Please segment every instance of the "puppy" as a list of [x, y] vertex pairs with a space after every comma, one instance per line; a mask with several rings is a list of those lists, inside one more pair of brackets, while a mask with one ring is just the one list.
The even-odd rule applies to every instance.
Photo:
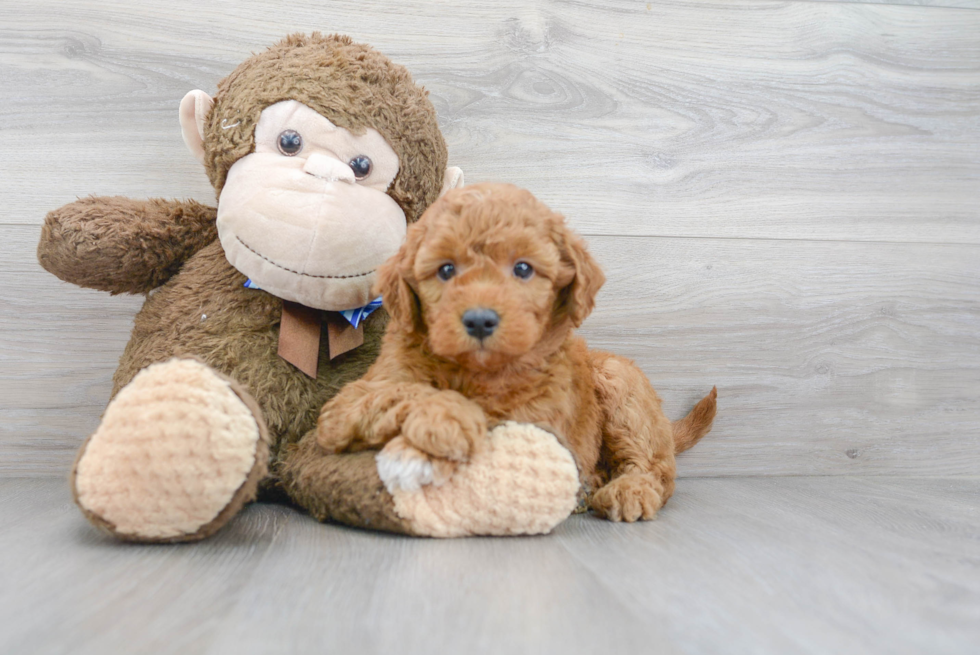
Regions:
[[398, 437], [430, 458], [437, 482], [447, 479], [457, 465], [486, 445], [488, 428], [507, 420], [535, 424], [553, 432], [574, 456], [595, 514], [614, 521], [652, 519], [674, 491], [675, 453], [690, 447], [709, 431], [717, 408], [715, 388], [685, 418], [672, 424], [663, 414], [659, 397], [636, 365], [624, 358], [590, 349], [572, 332], [590, 313], [604, 276], [581, 240], [566, 227], [562, 216], [553, 212], [526, 191], [510, 185], [481, 184], [450, 191], [410, 227], [402, 249], [379, 270], [378, 287], [391, 318], [379, 358], [362, 379], [348, 385], [322, 409], [317, 430], [318, 445], [330, 452], [378, 449]]

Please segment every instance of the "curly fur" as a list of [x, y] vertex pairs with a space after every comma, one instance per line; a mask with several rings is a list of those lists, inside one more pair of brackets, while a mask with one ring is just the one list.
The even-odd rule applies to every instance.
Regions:
[[[114, 293], [151, 293], [134, 321], [132, 335], [114, 375], [113, 396], [145, 367], [175, 357], [195, 357], [240, 385], [243, 398], [254, 397], [266, 421], [270, 438], [270, 476], [261, 483], [268, 492], [287, 492], [291, 500], [309, 509], [317, 517], [406, 532], [382, 488], [372, 457], [328, 457], [317, 449], [312, 435], [305, 445], [289, 448], [314, 428], [320, 407], [344, 385], [360, 377], [377, 356], [388, 315], [379, 310], [366, 319], [364, 345], [331, 361], [322, 349], [318, 377], [312, 380], [277, 356], [282, 300], [263, 291], [244, 289], [245, 277], [230, 265], [217, 239], [215, 209], [192, 201], [88, 197], [47, 214], [37, 252], [42, 267], [65, 281]], [[220, 85], [205, 127], [206, 169], [219, 197], [230, 165], [254, 149], [253, 129], [264, 107], [284, 99], [297, 99], [353, 133], [373, 126], [386, 138], [399, 156], [400, 172], [388, 192], [413, 222], [440, 193], [447, 155], [434, 110], [424, 90], [414, 84], [408, 72], [368, 46], [354, 43], [347, 36], [293, 35], [242, 63]]]
[[[564, 220], [525, 191], [508, 185], [479, 185], [450, 192], [427, 211], [420, 222], [410, 228], [405, 245], [382, 269], [378, 283], [392, 318], [379, 358], [362, 379], [347, 386], [322, 410], [316, 435], [321, 446], [332, 453], [376, 448], [399, 436], [437, 461], [462, 462], [485, 444], [487, 427], [509, 420], [540, 425], [560, 436], [577, 460], [583, 482], [594, 491], [590, 503], [598, 515], [618, 522], [652, 518], [674, 491], [675, 452], [690, 446], [709, 430], [716, 409], [714, 389], [675, 430], [661, 410], [661, 401], [642, 372], [630, 360], [590, 349], [571, 331], [587, 317], [605, 277], [580, 239], [565, 226]], [[475, 307], [494, 309], [500, 321], [492, 335], [482, 340], [469, 335], [461, 320], [464, 312]], [[525, 281], [512, 274], [518, 261], [533, 264], [534, 274]], [[457, 274], [446, 282], [436, 273], [445, 263], [453, 263]]]

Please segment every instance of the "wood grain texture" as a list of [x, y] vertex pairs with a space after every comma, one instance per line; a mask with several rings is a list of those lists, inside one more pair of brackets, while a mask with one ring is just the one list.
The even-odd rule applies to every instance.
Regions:
[[917, 6], [925, 6], [943, 8], [980, 9], [980, 0], [803, 0], [801, 1], [814, 2], [847, 3], [854, 2], [865, 4], [910, 5]]
[[213, 198], [204, 176], [182, 145], [175, 117], [178, 99], [191, 87], [209, 89], [241, 59], [292, 30], [344, 31], [373, 44], [410, 68], [431, 90], [456, 163], [467, 169], [468, 180], [505, 179], [529, 187], [588, 235], [611, 280], [584, 332], [599, 347], [635, 357], [661, 392], [670, 416], [679, 416], [714, 383], [721, 389], [721, 412], [713, 437], [682, 460], [681, 475], [840, 474], [974, 475], [980, 462], [980, 244], [980, 11], [943, 7], [794, 2], [658, 3], [537, 1], [496, 3], [415, 1], [367, 11], [363, 2], [235, 3], [6, 2], [0, 34], [0, 144], [0, 358], [0, 475], [62, 475], [82, 438], [95, 428], [140, 298], [112, 297], [63, 285], [33, 262], [38, 226], [46, 211], [87, 193]]
[[[4, 0], [0, 19], [0, 477], [0, 652], [242, 654], [266, 652], [433, 653], [975, 653], [980, 630], [980, 156], [980, 6], [976, 0], [864, 0], [857, 2], [527, 0], [387, 3], [247, 0], [242, 2]], [[242, 59], [291, 31], [346, 32], [404, 63], [431, 92], [455, 163], [471, 181], [504, 180], [527, 186], [584, 232], [610, 280], [583, 332], [594, 346], [636, 358], [677, 418], [716, 383], [720, 409], [714, 432], [680, 460], [678, 492], [655, 522], [630, 527], [574, 516], [549, 537], [444, 541], [410, 539], [321, 525], [287, 507], [252, 506], [209, 542], [182, 546], [119, 545], [93, 530], [73, 506], [64, 479], [80, 441], [95, 428], [141, 297], [113, 297], [63, 284], [41, 270], [33, 255], [45, 212], [88, 193], [214, 199], [203, 173], [183, 147], [176, 121], [177, 102], [192, 87], [209, 90]]]
[[[679, 418], [713, 385], [719, 386], [719, 414], [712, 435], [680, 459], [681, 476], [849, 474], [976, 475], [980, 468], [980, 274], [975, 246], [751, 240], [594, 237], [589, 241], [609, 280], [582, 331], [592, 346], [634, 358], [659, 390], [669, 416]], [[45, 274], [32, 259], [35, 227], [0, 226], [0, 318], [3, 406], [0, 410], [0, 473], [23, 475], [62, 475], [83, 438], [95, 428], [110, 389], [110, 379], [141, 300], [76, 289]]]
[[294, 652], [387, 653], [711, 653], [904, 653], [972, 654], [980, 637], [980, 515], [976, 504], [980, 479], [833, 478], [687, 479], [655, 522], [618, 526], [587, 516], [572, 517], [548, 537], [441, 540], [411, 539], [319, 524], [293, 510], [271, 505], [252, 506], [213, 539], [193, 545], [141, 546], [120, 544], [94, 531], [72, 506], [64, 481], [0, 479], [0, 652], [105, 653], [119, 652], [200, 654]]
[[551, 203], [572, 208], [576, 225], [588, 234], [749, 237], [980, 243], [980, 120], [980, 13], [973, 9], [852, 3], [770, 2], [574, 2], [551, 0], [447, 3], [435, 0], [367, 7], [364, 2], [197, 3], [186, 0], [147, 3], [6, 1], [0, 52], [4, 197], [0, 207], [0, 223], [37, 224], [47, 210], [88, 193], [213, 198], [202, 173], [183, 149], [175, 119], [178, 100], [192, 87], [209, 89], [241, 59], [292, 30], [342, 31], [371, 43], [409, 67], [432, 92], [453, 157], [473, 181], [495, 179], [519, 182]]
[[976, 475], [980, 468], [980, 271], [975, 246], [842, 243], [593, 237], [592, 245], [610, 280], [583, 332], [592, 346], [630, 356], [638, 362], [664, 398], [667, 415], [678, 419], [715, 383], [719, 389], [719, 415], [712, 435], [682, 458], [681, 472], [693, 475], [896, 473], [915, 475]]

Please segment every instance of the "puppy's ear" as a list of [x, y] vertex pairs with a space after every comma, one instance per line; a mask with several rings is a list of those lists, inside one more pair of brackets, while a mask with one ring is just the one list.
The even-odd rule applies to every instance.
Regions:
[[374, 286], [374, 293], [382, 296], [384, 306], [391, 318], [390, 329], [403, 331], [407, 333], [423, 331], [425, 326], [421, 314], [421, 304], [413, 287], [415, 283], [413, 270], [415, 258], [424, 233], [424, 226], [416, 222], [408, 228], [406, 240], [397, 253], [383, 264], [378, 270], [378, 276]]
[[558, 300], [560, 310], [564, 311], [571, 321], [574, 327], [580, 326], [594, 308], [596, 295], [605, 281], [605, 276], [596, 262], [588, 252], [584, 240], [562, 227], [557, 239], [561, 253], [562, 263], [566, 268], [566, 273], [560, 281], [562, 285]]

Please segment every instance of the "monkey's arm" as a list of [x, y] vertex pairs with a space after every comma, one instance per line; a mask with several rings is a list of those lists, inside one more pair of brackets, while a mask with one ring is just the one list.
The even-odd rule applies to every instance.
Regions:
[[43, 268], [65, 281], [86, 287], [117, 293], [145, 293], [163, 284], [178, 271], [183, 263], [199, 250], [217, 237], [215, 223], [216, 209], [191, 201], [166, 200], [162, 199], [136, 200], [120, 197], [88, 197], [54, 210], [46, 216], [37, 252], [38, 259]]

